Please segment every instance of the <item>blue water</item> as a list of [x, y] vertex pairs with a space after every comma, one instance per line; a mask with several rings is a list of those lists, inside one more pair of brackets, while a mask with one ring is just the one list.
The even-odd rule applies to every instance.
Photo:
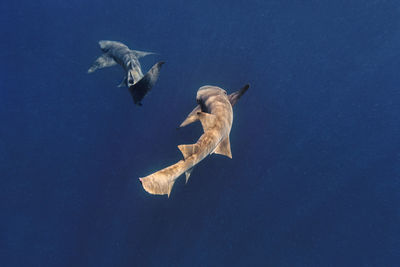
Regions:
[[[0, 266], [399, 266], [400, 258], [400, 18], [400, 4], [398, 0], [240, 1], [96, 1], [17, 0], [0, 2]], [[176, 182], [170, 197], [148, 195], [137, 180], [182, 158], [176, 145], [195, 142], [202, 132], [199, 123], [175, 130], [195, 105], [195, 95], [198, 88], [205, 84], [217, 85], [232, 93], [248, 82], [252, 86], [234, 108], [234, 122], [231, 134], [232, 159], [213, 154], [195, 168], [186, 186], [183, 177]], [[140, 108], [134, 105], [127, 89], [116, 87], [124, 77], [121, 67], [103, 69], [89, 75], [86, 71], [100, 53], [97, 42], [103, 39], [122, 41], [133, 49], [158, 52], [143, 59], [143, 68], [147, 71], [157, 60], [165, 61], [159, 80]]]

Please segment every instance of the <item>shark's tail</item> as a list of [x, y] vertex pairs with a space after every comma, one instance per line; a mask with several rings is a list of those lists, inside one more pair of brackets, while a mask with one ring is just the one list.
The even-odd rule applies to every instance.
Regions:
[[141, 182], [143, 187], [148, 193], [152, 194], [163, 195], [167, 194], [169, 198], [169, 196], [176, 179], [184, 173], [186, 177], [186, 183], [187, 183], [192, 171], [195, 164], [193, 160], [189, 160], [188, 158], [199, 151], [199, 148], [197, 144], [192, 144], [188, 145], [179, 145], [178, 148], [182, 152], [184, 159], [172, 165], [154, 173], [146, 177], [140, 178], [139, 179]]
[[161, 62], [156, 63], [140, 80], [133, 85], [129, 87], [129, 90], [133, 98], [135, 104], [140, 105], [142, 106], [141, 101], [144, 97], [151, 89], [154, 85], [158, 79], [160, 72], [161, 66], [165, 63], [161, 61]]
[[184, 173], [187, 169], [184, 159], [175, 164], [154, 173], [148, 176], [139, 179], [141, 182], [144, 189], [150, 194], [163, 195], [167, 194], [169, 198], [171, 191], [173, 186], [177, 178]]

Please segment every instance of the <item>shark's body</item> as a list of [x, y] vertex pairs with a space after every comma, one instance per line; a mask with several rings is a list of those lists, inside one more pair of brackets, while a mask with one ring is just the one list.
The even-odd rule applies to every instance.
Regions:
[[141, 105], [141, 101], [143, 98], [151, 89], [159, 77], [160, 68], [164, 62], [157, 62], [144, 76], [142, 72], [139, 58], [152, 54], [152, 52], [146, 52], [133, 50], [129, 49], [126, 45], [116, 41], [108, 41], [104, 40], [99, 42], [99, 45], [103, 53], [93, 64], [89, 69], [87, 73], [91, 73], [99, 69], [109, 67], [119, 64], [124, 68], [126, 75], [118, 87], [127, 86], [133, 98], [135, 104]]
[[188, 116], [180, 126], [181, 127], [185, 126], [200, 119], [204, 132], [195, 144], [187, 145], [179, 145], [178, 147], [182, 153], [184, 158], [175, 164], [163, 169], [148, 176], [140, 179], [145, 190], [152, 194], [162, 195], [166, 194], [169, 196], [175, 181], [178, 177], [185, 173], [187, 182], [194, 166], [204, 159], [207, 156], [212, 153], [221, 154], [226, 156], [232, 158], [230, 146], [229, 136], [233, 120], [233, 112], [232, 107], [237, 101], [247, 90], [249, 86], [247, 85], [240, 90], [228, 96], [226, 91], [218, 87], [212, 86], [203, 86], [198, 90], [196, 98], [198, 105]]

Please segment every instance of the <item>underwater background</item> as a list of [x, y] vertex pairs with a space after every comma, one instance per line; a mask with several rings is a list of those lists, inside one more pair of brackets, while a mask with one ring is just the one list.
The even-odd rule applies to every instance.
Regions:
[[[0, 2], [0, 266], [399, 266], [400, 258], [400, 2], [396, 0], [242, 1], [145, 1], [18, 0]], [[182, 157], [176, 145], [195, 143], [203, 131], [199, 123], [176, 129], [194, 107], [196, 91], [201, 85], [217, 85], [232, 93], [248, 83], [251, 87], [234, 108], [234, 121], [230, 137], [233, 159], [213, 154], [196, 166], [187, 185], [183, 176], [176, 182], [170, 197], [150, 195], [144, 191], [138, 179], [176, 162]], [[97, 42], [102, 39], [121, 41], [133, 49], [157, 52], [141, 60], [144, 73], [157, 61], [165, 61], [159, 80], [143, 101], [143, 107], [135, 106], [127, 88], [116, 88], [125, 74], [120, 66], [103, 69], [88, 75], [87, 70], [101, 53]]]

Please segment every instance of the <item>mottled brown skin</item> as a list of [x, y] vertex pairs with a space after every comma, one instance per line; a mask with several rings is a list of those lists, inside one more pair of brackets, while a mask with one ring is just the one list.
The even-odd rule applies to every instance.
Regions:
[[247, 89], [248, 85], [242, 89], [240, 94], [237, 92], [228, 96], [225, 90], [214, 86], [203, 86], [198, 90], [196, 99], [199, 106], [194, 109], [189, 115], [187, 119], [181, 124], [181, 127], [193, 122], [199, 119], [202, 124], [204, 132], [195, 144], [191, 145], [181, 145], [177, 147], [183, 152], [184, 159], [175, 164], [161, 170], [146, 177], [140, 179], [145, 190], [152, 194], [162, 195], [166, 194], [169, 196], [174, 183], [177, 178], [185, 172], [187, 182], [192, 168], [210, 154], [215, 153], [225, 155], [232, 158], [230, 149], [229, 136], [233, 120], [232, 102], [230, 98], [235, 97], [234, 105], [237, 100]]

